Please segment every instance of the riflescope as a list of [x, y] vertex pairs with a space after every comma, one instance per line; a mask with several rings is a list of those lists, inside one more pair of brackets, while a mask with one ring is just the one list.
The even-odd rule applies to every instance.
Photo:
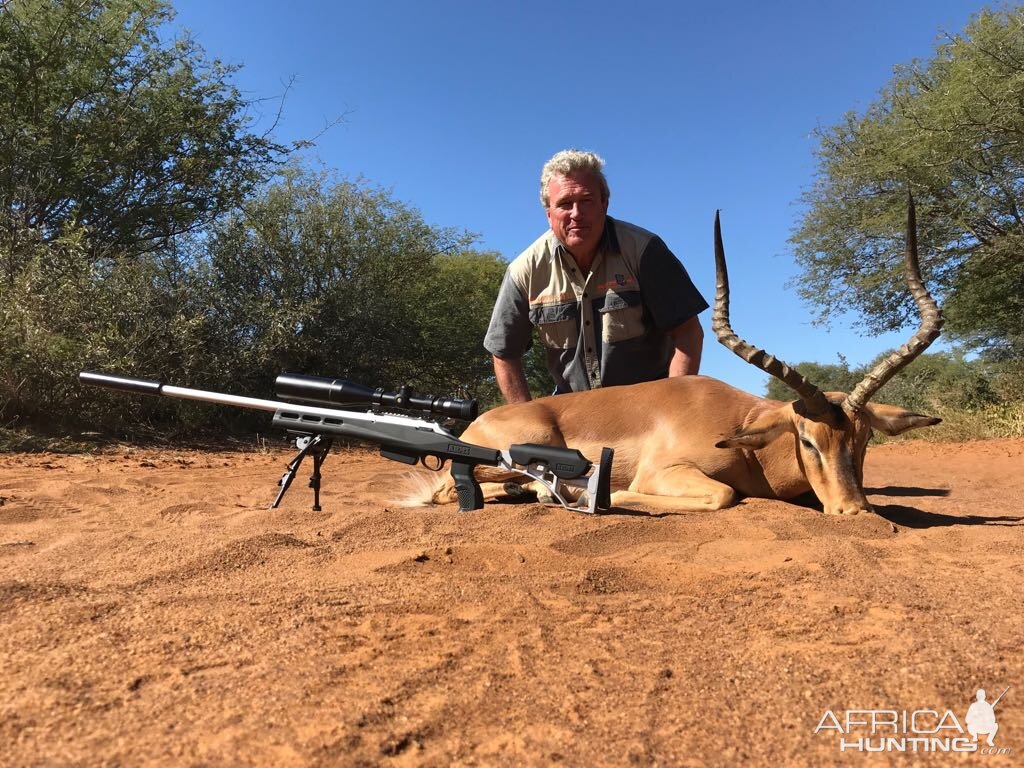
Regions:
[[275, 390], [278, 397], [288, 400], [324, 404], [342, 408], [365, 404], [382, 410], [397, 409], [404, 411], [418, 411], [444, 417], [470, 421], [478, 416], [478, 407], [476, 399], [461, 399], [437, 397], [415, 393], [404, 385], [395, 392], [387, 392], [382, 386], [374, 389], [349, 380], [285, 373], [278, 376], [275, 381]]

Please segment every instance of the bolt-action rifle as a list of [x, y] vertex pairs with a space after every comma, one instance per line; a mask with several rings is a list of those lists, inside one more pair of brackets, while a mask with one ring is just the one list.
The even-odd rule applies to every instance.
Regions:
[[[272, 424], [296, 435], [295, 445], [298, 450], [278, 484], [281, 488], [270, 508], [277, 508], [306, 455], [314, 459], [310, 485], [314, 494], [313, 511], [320, 511], [321, 468], [337, 436], [378, 444], [382, 457], [412, 465], [419, 464], [438, 472], [450, 461], [460, 512], [483, 508], [482, 490], [472, 471], [476, 465], [494, 466], [529, 477], [547, 487], [555, 501], [567, 509], [591, 514], [610, 507], [610, 478], [613, 449], [604, 448], [597, 466], [577, 450], [533, 444], [518, 444], [501, 451], [461, 441], [437, 422], [441, 419], [472, 421], [478, 414], [477, 401], [416, 394], [403, 385], [397, 392], [387, 392], [382, 388], [373, 389], [345, 380], [284, 373], [276, 378], [276, 394], [283, 400], [270, 400], [185, 388], [154, 381], [96, 372], [80, 372], [79, 379], [84, 383], [129, 393], [173, 397], [273, 412]], [[585, 489], [578, 501], [572, 501], [566, 487]]]

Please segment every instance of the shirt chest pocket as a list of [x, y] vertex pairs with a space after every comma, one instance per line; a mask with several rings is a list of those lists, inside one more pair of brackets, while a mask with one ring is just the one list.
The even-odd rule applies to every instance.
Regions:
[[602, 340], [606, 343], [614, 343], [636, 338], [642, 335], [644, 331], [643, 310], [640, 293], [636, 291], [629, 291], [620, 293], [610, 292], [606, 294], [603, 306], [598, 308], [602, 324]]
[[540, 341], [545, 347], [553, 349], [571, 349], [576, 347], [578, 339], [578, 319], [577, 308], [575, 304], [560, 304], [535, 307], [530, 309], [531, 322], [536, 326]]

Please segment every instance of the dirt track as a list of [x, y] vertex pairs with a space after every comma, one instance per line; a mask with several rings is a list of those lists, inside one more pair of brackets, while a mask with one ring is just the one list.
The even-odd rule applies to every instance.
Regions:
[[977, 688], [1009, 692], [999, 705], [996, 744], [1010, 755], [885, 754], [881, 764], [1012, 765], [1024, 756], [1024, 664], [1021, 653], [1024, 566], [1024, 440], [962, 444], [900, 443], [870, 449], [865, 484], [879, 514], [837, 519], [800, 506], [756, 499], [719, 513], [613, 514], [592, 518], [534, 504], [498, 504], [463, 515], [453, 507], [401, 508], [404, 468], [361, 451], [332, 455], [327, 462], [323, 513], [311, 513], [306, 466], [279, 511], [266, 511], [288, 454], [135, 451], [103, 456], [5, 455], [0, 458], [0, 759], [4, 765], [779, 765], [880, 764], [864, 755], [840, 753], [836, 731], [813, 732], [827, 710], [952, 710], [961, 723]]

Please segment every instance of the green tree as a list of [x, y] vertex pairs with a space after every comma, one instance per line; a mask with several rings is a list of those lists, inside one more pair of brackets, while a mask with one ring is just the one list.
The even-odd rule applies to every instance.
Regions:
[[[966, 360], [962, 355], [953, 353], [922, 354], [882, 389], [876, 399], [880, 402], [896, 404], [912, 410], [926, 413], [971, 410], [995, 403], [999, 400], [992, 387], [992, 366], [984, 360]], [[885, 356], [881, 355], [866, 366], [865, 370], [871, 368]]]
[[838, 125], [818, 130], [818, 174], [814, 185], [806, 194], [807, 212], [791, 239], [802, 274], [795, 280], [801, 295], [820, 309], [819, 321], [850, 311], [859, 314], [861, 326], [873, 332], [895, 329], [918, 317], [903, 282], [900, 254], [903, 250], [906, 189], [917, 199], [922, 269], [946, 309], [946, 332], [970, 348], [996, 358], [1020, 357], [1024, 351], [1024, 217], [1021, 207], [1024, 175], [1024, 7], [998, 11], [982, 10], [961, 33], [941, 41], [931, 59], [897, 67], [893, 78], [863, 114], [848, 113]]
[[77, 426], [87, 424], [113, 432], [136, 433], [151, 426], [186, 434], [211, 426], [253, 426], [266, 420], [250, 412], [159, 398], [129, 398], [77, 385], [77, 371], [88, 368], [116, 371], [208, 389], [270, 395], [275, 376], [285, 370], [350, 378], [365, 384], [393, 388], [404, 383], [433, 394], [493, 398], [493, 371], [482, 340], [505, 265], [495, 253], [470, 250], [471, 235], [426, 224], [418, 212], [366, 183], [334, 180], [290, 166], [280, 179], [201, 236], [175, 239], [166, 249], [132, 259], [91, 259], [83, 230], [37, 246], [10, 286], [0, 281], [0, 424]]
[[451, 254], [442, 253], [434, 258], [433, 267], [415, 292], [410, 312], [419, 358], [414, 375], [417, 385], [439, 393], [480, 398], [483, 404], [497, 400], [499, 396], [494, 377], [491, 356], [483, 347], [483, 340], [506, 265], [497, 253], [463, 249]]
[[151, 422], [165, 421], [173, 413], [186, 431], [200, 423], [187, 417], [188, 411], [159, 398], [124, 398], [81, 387], [76, 381], [79, 370], [94, 368], [153, 376], [161, 375], [185, 383], [191, 373], [202, 377], [209, 356], [207, 314], [199, 302], [202, 286], [180, 253], [163, 252], [132, 259], [94, 261], [88, 253], [86, 233], [78, 229], [35, 249], [11, 284], [0, 281], [0, 425], [74, 426], [88, 424], [119, 432], [137, 432]]
[[489, 362], [481, 344], [504, 264], [493, 254], [469, 251], [472, 235], [426, 224], [418, 212], [364, 182], [337, 181], [293, 167], [275, 184], [213, 229], [207, 248], [212, 326], [220, 336], [210, 344], [221, 358], [215, 369], [235, 388], [265, 391], [278, 371], [287, 370], [349, 378], [371, 385], [392, 386], [401, 384], [474, 394], [490, 375]]
[[[922, 354], [881, 389], [874, 401], [897, 405], [920, 412], [974, 409], [1001, 401], [992, 383], [1001, 373], [1002, 367], [979, 359], [968, 360], [958, 353], [941, 352]], [[839, 364], [822, 364], [811, 362], [801, 362], [795, 367], [822, 390], [849, 392], [876, 365], [891, 353], [883, 352], [867, 364], [851, 368], [845, 358], [840, 358]], [[795, 399], [792, 391], [779, 380], [771, 378], [767, 386], [767, 397], [785, 401]]]
[[[841, 354], [837, 363], [833, 364], [828, 364], [813, 362], [801, 362], [796, 367], [806, 378], [817, 386], [823, 391], [838, 391], [849, 392], [860, 380], [866, 371], [861, 368], [851, 369], [847, 360]], [[766, 397], [773, 400], [788, 401], [795, 399], [795, 392], [780, 380], [774, 377], [769, 377], [766, 387]]]
[[0, 9], [0, 275], [10, 283], [33, 251], [33, 243], [58, 241], [70, 228], [86, 232], [87, 240], [82, 243], [93, 257], [133, 255], [162, 249], [175, 235], [197, 229], [238, 205], [292, 149], [249, 131], [249, 104], [228, 80], [235, 68], [206, 58], [201, 48], [186, 34], [166, 41], [159, 31], [174, 15], [164, 0], [9, 0]]

